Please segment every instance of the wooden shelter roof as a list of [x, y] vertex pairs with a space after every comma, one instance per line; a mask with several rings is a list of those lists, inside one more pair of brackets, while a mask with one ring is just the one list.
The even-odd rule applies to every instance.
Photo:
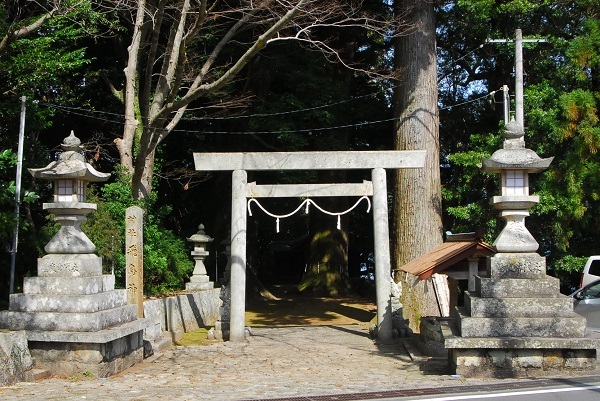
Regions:
[[400, 267], [400, 269], [411, 274], [416, 276], [422, 280], [429, 278], [435, 273], [439, 273], [448, 268], [472, 256], [490, 256], [495, 254], [496, 252], [492, 246], [478, 239], [469, 241], [449, 241], [433, 249], [427, 253], [419, 257]]

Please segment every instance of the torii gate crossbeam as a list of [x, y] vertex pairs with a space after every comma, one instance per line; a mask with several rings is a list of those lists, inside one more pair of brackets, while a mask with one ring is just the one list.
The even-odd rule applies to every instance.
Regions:
[[[231, 296], [230, 341], [239, 342], [245, 341], [245, 306], [246, 260], [247, 200], [255, 192], [263, 197], [315, 196], [341, 196], [370, 195], [372, 189], [377, 305], [378, 338], [382, 340], [392, 339], [392, 332], [390, 293], [391, 267], [390, 256], [387, 193], [387, 180], [384, 168], [423, 168], [425, 159], [425, 151], [368, 151], [364, 152], [304, 152], [282, 153], [194, 153], [196, 171], [232, 171], [231, 262]], [[347, 170], [350, 169], [372, 169], [372, 183], [354, 184], [309, 184], [258, 186], [254, 183], [247, 183], [247, 170]]]

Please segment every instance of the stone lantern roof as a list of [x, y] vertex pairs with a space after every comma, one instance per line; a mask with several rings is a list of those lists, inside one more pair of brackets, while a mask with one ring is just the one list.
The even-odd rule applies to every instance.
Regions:
[[201, 223], [198, 228], [198, 232], [187, 238], [187, 241], [195, 243], [208, 243], [213, 241], [215, 239], [207, 235], [204, 230], [205, 226]]
[[75, 136], [72, 130], [70, 135], [64, 139], [61, 145], [63, 151], [57, 160], [52, 162], [45, 167], [41, 168], [30, 168], [28, 169], [33, 177], [47, 180], [70, 179], [70, 178], [79, 179], [90, 182], [101, 182], [105, 181], [110, 177], [111, 173], [102, 173], [93, 168], [90, 164], [85, 162], [84, 156], [81, 154], [82, 148], [80, 139]]
[[541, 159], [533, 150], [525, 148], [525, 144], [523, 139], [524, 129], [514, 120], [506, 125], [502, 135], [505, 139], [503, 148], [494, 152], [490, 158], [483, 158], [481, 167], [482, 171], [487, 172], [499, 173], [503, 170], [525, 170], [530, 173], [540, 172], [548, 168], [552, 161], [553, 157]]

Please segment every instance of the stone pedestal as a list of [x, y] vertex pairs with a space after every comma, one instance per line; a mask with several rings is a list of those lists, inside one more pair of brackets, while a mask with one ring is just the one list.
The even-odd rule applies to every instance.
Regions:
[[464, 307], [457, 308], [454, 331], [446, 330], [444, 334], [445, 345], [449, 352], [449, 363], [455, 373], [469, 377], [521, 377], [576, 373], [596, 369], [596, 351], [600, 346], [600, 337], [595, 338], [586, 333], [586, 319], [573, 312], [572, 299], [559, 293], [559, 280], [545, 275], [545, 259], [535, 253], [504, 253], [488, 258], [487, 277], [477, 277], [475, 291], [466, 293]]
[[103, 275], [101, 258], [93, 254], [49, 254], [38, 260], [38, 277], [24, 277], [23, 293], [10, 295], [9, 311], [0, 311], [0, 328], [25, 331], [31, 354], [37, 367], [43, 367], [58, 375], [73, 376], [88, 371], [98, 377], [105, 377], [121, 371], [143, 360], [143, 331], [147, 324], [145, 319], [137, 319], [137, 306], [127, 304], [126, 290], [114, 290], [114, 275]]

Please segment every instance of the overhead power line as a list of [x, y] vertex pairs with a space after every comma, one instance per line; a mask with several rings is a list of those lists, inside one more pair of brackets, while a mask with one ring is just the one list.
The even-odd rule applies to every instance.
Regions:
[[[296, 133], [300, 134], [335, 130], [353, 128], [357, 128], [394, 121], [400, 119], [396, 117], [391, 118], [334, 126], [306, 128], [306, 129], [271, 131], [220, 131], [174, 129], [173, 132], [189, 133], [215, 135], [233, 134], [240, 135], [246, 134], [251, 135], [280, 134], [287, 133], [285, 134]], [[118, 114], [76, 107], [64, 106], [40, 101], [38, 104], [47, 107], [57, 109], [70, 114], [80, 116], [98, 121], [124, 125], [126, 122], [96, 116], [95, 114], [103, 114], [119, 116]], [[476, 102], [489, 96], [494, 94], [498, 91], [496, 90], [473, 99], [450, 106], [439, 108], [441, 110], [449, 109], [462, 106]]]

